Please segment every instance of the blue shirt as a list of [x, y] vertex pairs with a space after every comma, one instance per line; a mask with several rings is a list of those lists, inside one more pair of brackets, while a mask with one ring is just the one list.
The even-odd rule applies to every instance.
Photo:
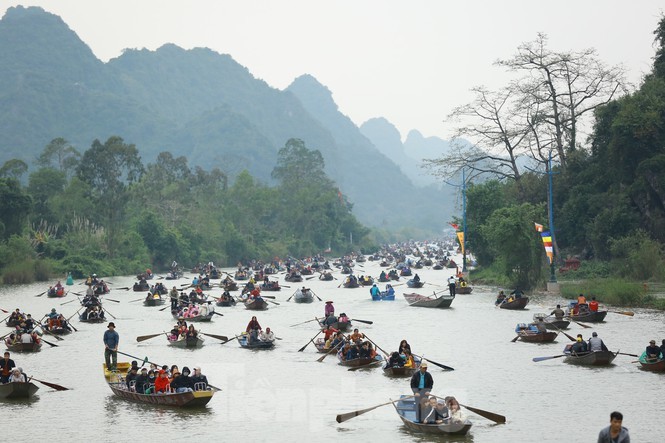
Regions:
[[424, 389], [425, 387], [425, 377], [424, 373], [421, 372], [420, 375], [420, 379], [418, 387], [420, 389]]
[[119, 340], [119, 335], [115, 330], [111, 331], [109, 328], [104, 334], [103, 339], [104, 344], [110, 349], [114, 349], [118, 346]]

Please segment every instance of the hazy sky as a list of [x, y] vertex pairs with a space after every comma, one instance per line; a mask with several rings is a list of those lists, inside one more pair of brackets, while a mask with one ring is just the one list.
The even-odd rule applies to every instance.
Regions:
[[498, 0], [452, 1], [337, 0], [331, 1], [303, 0], [111, 0], [51, 0], [14, 2], [3, 0], [0, 4], [0, 12], [13, 5], [38, 6], [61, 17], [103, 62], [118, 56], [124, 48], [147, 48], [153, 50], [166, 43], [174, 43], [184, 48], [205, 47], [230, 55], [254, 75], [274, 87], [284, 89], [300, 74], [311, 74], [330, 89], [341, 111], [359, 125], [373, 117], [384, 116], [398, 127], [404, 138], [410, 129], [418, 129], [426, 136], [450, 137], [451, 128], [442, 122], [451, 109], [470, 100], [468, 89], [481, 84], [495, 89], [506, 83], [506, 74], [491, 64], [497, 59], [510, 57], [520, 43], [534, 39], [539, 31], [548, 34], [551, 50], [573, 50], [594, 47], [608, 64], [624, 64], [632, 82], [638, 84], [642, 76], [650, 70], [653, 53], [653, 32], [665, 7], [663, 1], [645, 0], [630, 2], [623, 0], [560, 0], [555, 2]]

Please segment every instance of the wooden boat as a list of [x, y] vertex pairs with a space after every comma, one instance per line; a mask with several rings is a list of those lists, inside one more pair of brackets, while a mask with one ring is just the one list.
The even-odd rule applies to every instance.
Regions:
[[[352, 330], [352, 324], [351, 320], [346, 322], [336, 322], [331, 325], [333, 328], [338, 330], [342, 332], [347, 332]], [[322, 329], [325, 329], [326, 327], [319, 319], [319, 324]]]
[[248, 349], [269, 349], [274, 348], [275, 344], [274, 341], [260, 341], [253, 343], [248, 342], [248, 333], [244, 333], [238, 337], [238, 341], [241, 347]]
[[139, 281], [138, 283], [134, 283], [132, 290], [135, 292], [142, 292], [147, 291], [150, 289], [150, 285], [146, 282], [143, 284], [142, 285]]
[[123, 377], [127, 374], [131, 366], [130, 362], [117, 362], [117, 371], [115, 372], [109, 371], [105, 364], [102, 364], [103, 368], [104, 375], [107, 381], [114, 379], [119, 375]]
[[22, 320], [14, 319], [9, 319], [5, 321], [7, 327], [14, 328], [17, 326], [19, 326]]
[[243, 271], [236, 271], [236, 273], [234, 275], [234, 279], [237, 280], [248, 280], [249, 278], [247, 272]]
[[79, 321], [86, 323], [102, 323], [106, 321], [106, 319], [104, 315], [104, 311], [100, 309], [99, 311], [92, 311], [87, 307], [86, 310], [82, 312], [79, 316]]
[[216, 304], [216, 306], [223, 307], [235, 306], [236, 302], [236, 300], [232, 297], [228, 297], [225, 299], [217, 299]]
[[221, 279], [221, 271], [215, 268], [212, 268], [209, 274], [209, 278], [212, 279]]
[[301, 274], [296, 271], [291, 272], [293, 273], [287, 273], [284, 278], [285, 278], [285, 281], [290, 282], [302, 282], [303, 278]]
[[169, 273], [167, 273], [166, 277], [165, 275], [165, 280], [177, 280], [183, 277], [183, 273], [179, 271], [172, 271]]
[[18, 342], [11, 344], [6, 344], [7, 350], [11, 352], [37, 352], [41, 350], [42, 346], [41, 340], [38, 342], [34, 342], [26, 343]]
[[158, 294], [153, 294], [152, 296], [146, 297], [143, 302], [144, 307], [145, 306], [155, 306], [162, 305], [165, 303], [165, 299], [163, 298]]
[[445, 295], [439, 295], [434, 291], [434, 297], [424, 296], [416, 293], [404, 294], [404, 298], [406, 299], [410, 306], [433, 308], [449, 308], [454, 300], [455, 296]]
[[357, 288], [360, 286], [357, 279], [355, 278], [351, 278], [347, 277], [343, 284], [344, 288]]
[[252, 299], [248, 299], [245, 303], [245, 308], [249, 310], [267, 310], [268, 308], [268, 302], [262, 298], [254, 298]]
[[281, 287], [277, 281], [270, 281], [267, 285], [264, 281], [260, 286], [261, 291], [280, 291]]
[[603, 322], [608, 312], [609, 311], [599, 311], [593, 312], [589, 312], [581, 314], [575, 315], [569, 315], [569, 319], [579, 322], [596, 323]]
[[391, 377], [411, 377], [418, 369], [414, 367], [410, 368], [404, 367], [395, 367], [397, 366], [389, 367], [385, 367], [384, 365], [383, 370], [384, 375]]
[[498, 306], [502, 309], [515, 310], [524, 309], [528, 303], [529, 299], [528, 297], [523, 297], [519, 298], [516, 298], [509, 302], [505, 301], [501, 304]]
[[527, 329], [517, 332], [520, 340], [525, 342], [536, 343], [546, 343], [553, 342], [556, 338], [558, 336], [558, 332], [550, 332], [552, 331], [544, 332], [540, 332]]
[[569, 350], [570, 345], [567, 345], [566, 349], [563, 353], [568, 354], [564, 359], [565, 362], [571, 364], [587, 366], [609, 366], [620, 352], [604, 351], [595, 351], [577, 354], [571, 354]]
[[[185, 317], [184, 319], [188, 322], [210, 322], [215, 314], [214, 315], [214, 311], [209, 311], [208, 314], [202, 315], [200, 314], [196, 316], [192, 317]], [[173, 314], [174, 319], [178, 319], [180, 318], [177, 313]]]
[[307, 290], [303, 292], [301, 289], [297, 289], [294, 295], [294, 301], [297, 303], [312, 303], [314, 300], [314, 298], [311, 290]]
[[640, 364], [642, 369], [647, 371], [656, 372], [665, 372], [665, 359], [659, 359], [655, 361], [648, 361], [646, 358], [646, 352], [643, 352], [639, 359]]
[[548, 319], [544, 317], [543, 316], [546, 327], [546, 328], [552, 330], [558, 330], [556, 329], [562, 330], [567, 329], [570, 323], [570, 321], [566, 320]]
[[342, 360], [340, 351], [337, 354], [339, 365], [346, 367], [352, 367], [356, 368], [367, 367], [373, 367], [383, 361], [383, 357], [381, 355], [377, 355], [373, 358], [357, 358], [350, 360]]
[[234, 291], [239, 289], [238, 285], [236, 282], [232, 281], [228, 282], [224, 282], [223, 281], [224, 285], [223, 287], [225, 291]]
[[142, 394], [132, 391], [128, 389], [124, 380], [116, 382], [108, 382], [108, 385], [114, 394], [119, 397], [130, 401], [162, 406], [179, 407], [203, 407], [210, 401], [214, 394], [214, 390], [204, 390], [189, 392], [178, 393]]
[[180, 348], [198, 348], [202, 347], [205, 341], [203, 337], [198, 336], [192, 339], [181, 337], [175, 340], [168, 339], [168, 344], [173, 347]]
[[461, 285], [458, 281], [456, 284], [456, 294], [471, 294], [473, 290], [473, 287], [467, 284], [463, 285]]
[[359, 284], [363, 286], [371, 286], [374, 284], [374, 280], [373, 278], [369, 276], [364, 276], [366, 277], [361, 277], [359, 280]]
[[51, 289], [47, 291], [47, 297], [52, 298], [57, 298], [64, 297], [66, 294], [64, 287], [61, 287], [57, 289], [55, 288], [51, 288]]
[[406, 283], [408, 288], [419, 288], [423, 287], [425, 282], [421, 281], [416, 281], [413, 279], [409, 279]]
[[5, 384], [0, 384], [0, 399], [24, 399], [32, 397], [36, 392], [40, 388], [31, 382], [10, 382]]
[[402, 395], [399, 400], [392, 403], [405, 426], [410, 430], [418, 432], [433, 434], [441, 434], [466, 435], [472, 427], [472, 424], [468, 419], [461, 423], [449, 422], [445, 422], [441, 424], [431, 424], [417, 423], [416, 420], [417, 417], [416, 410], [417, 405], [413, 397], [407, 398], [409, 396]]

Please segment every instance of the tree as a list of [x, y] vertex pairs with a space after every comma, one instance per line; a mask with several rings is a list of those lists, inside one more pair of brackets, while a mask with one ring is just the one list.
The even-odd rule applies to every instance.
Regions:
[[32, 206], [32, 198], [22, 190], [18, 181], [13, 178], [0, 178], [0, 238], [7, 239], [13, 235], [17, 235], [21, 233], [24, 227]]
[[128, 187], [139, 180], [144, 171], [138, 151], [134, 145], [125, 144], [122, 138], [113, 135], [103, 145], [98, 139], [93, 142], [91, 148], [84, 153], [82, 160], [77, 170], [77, 175], [81, 180], [90, 185], [91, 196], [96, 205], [96, 212], [103, 215], [108, 236], [107, 243], [109, 254], [113, 256], [115, 236], [123, 219], [123, 214], [127, 201]]
[[0, 177], [4, 177], [11, 178], [18, 180], [26, 173], [28, 169], [28, 165], [23, 161], [19, 159], [13, 159], [6, 161], [0, 169]]
[[321, 181], [330, 182], [325, 173], [324, 169], [325, 165], [323, 157], [320, 151], [316, 150], [309, 150], [301, 139], [291, 139], [288, 140], [285, 146], [279, 150], [277, 164], [271, 173], [272, 177], [280, 181], [283, 187], [287, 187], [292, 189], [313, 184], [320, 183]]
[[37, 160], [37, 164], [44, 168], [49, 167], [53, 167], [69, 176], [69, 172], [74, 170], [78, 164], [81, 154], [63, 138], [59, 137], [52, 140], [44, 149]]

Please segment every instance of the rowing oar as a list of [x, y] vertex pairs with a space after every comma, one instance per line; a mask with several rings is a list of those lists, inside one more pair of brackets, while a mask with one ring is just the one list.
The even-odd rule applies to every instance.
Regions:
[[64, 339], [59, 336], [53, 333], [44, 327], [41, 323], [37, 323], [38, 325], [44, 332], [49, 334], [53, 336], [58, 340], [62, 341]]
[[81, 309], [83, 309], [83, 307], [79, 308], [73, 315], [66, 319], [67, 323], [69, 323], [72, 317], [73, 317], [78, 314]]
[[608, 310], [608, 312], [614, 313], [622, 315], [630, 316], [634, 316], [634, 312], [630, 311], [616, 311]]
[[39, 294], [35, 295], [36, 297], [40, 297], [46, 293], [47, 292], [49, 291], [45, 291]]
[[216, 315], [223, 316], [223, 314], [221, 313], [215, 312], [217, 311], [212, 311], [212, 313]]
[[136, 299], [134, 300], [128, 302], [131, 303], [139, 301], [145, 300], [145, 298], [140, 298], [138, 299]]
[[33, 380], [43, 384], [56, 390], [60, 391], [69, 390], [69, 388], [56, 384], [40, 380], [36, 379], [33, 377], [31, 377], [31, 380]]
[[538, 357], [532, 358], [532, 361], [537, 362], [543, 361], [545, 360], [554, 359], [566, 356], [569, 354], [560, 354], [562, 355], [550, 356], [542, 357]]
[[4, 309], [0, 308], [0, 310], [4, 313], [10, 313], [10, 312]]
[[634, 357], [640, 358], [638, 357], [641, 357], [635, 354], [627, 353], [618, 352], [618, 354], [623, 355]]
[[117, 318], [106, 309], [102, 307], [101, 308], [102, 310], [110, 315], [114, 320], [117, 319]]
[[355, 371], [361, 369], [373, 368], [374, 367], [378, 364], [383, 362], [383, 360], [373, 360], [373, 361], [367, 364], [359, 366], [348, 368], [347, 371]]
[[277, 302], [273, 301], [269, 299], [265, 300], [276, 305], [281, 305]]
[[289, 326], [292, 327], [300, 325], [314, 321], [316, 321], [319, 319], [315, 317], [315, 318], [304, 322], [292, 325]]
[[317, 276], [309, 276], [311, 277], [306, 277], [306, 280], [310, 280], [316, 277]]
[[311, 291], [314, 296], [320, 301], [322, 301], [322, 300], [317, 294], [312, 291]]
[[462, 404], [459, 405], [473, 412], [498, 424], [505, 424], [506, 420], [505, 416], [488, 411], [482, 410], [477, 408]]
[[333, 347], [321, 357], [316, 361], [321, 362], [336, 349], [340, 347], [344, 342], [345, 341], [340, 341], [337, 345]]
[[53, 347], [58, 347], [58, 345], [54, 343], [52, 343], [46, 340], [42, 337], [41, 340], [42, 341], [48, 344]]
[[156, 333], [158, 334], [153, 334], [141, 336], [138, 336], [136, 339], [137, 342], [140, 342], [162, 335], [162, 333]]
[[125, 290], [127, 291], [131, 288], [129, 287], [122, 287], [118, 288], [114, 288], [114, 289], [119, 290]]
[[290, 288], [292, 287], [289, 285], [280, 285], [281, 287]]
[[[395, 399], [395, 401], [391, 400], [391, 401], [381, 404], [368, 408], [350, 412], [349, 413], [337, 414], [336, 419], [337, 423], [341, 423], [349, 420], [363, 414], [371, 411], [380, 407], [400, 401]], [[403, 399], [415, 397], [412, 395], [410, 396], [403, 397], [399, 400], [405, 400]]]
[[105, 298], [105, 300], [113, 302], [120, 303], [120, 301], [118, 300], [113, 299]]
[[559, 328], [554, 325], [550, 323], [550, 325], [556, 329], [559, 332], [563, 334], [571, 341], [575, 342], [576, 340], [576, 339]]
[[298, 291], [294, 292], [286, 301], [287, 302], [289, 302], [291, 298], [293, 298]]
[[350, 319], [353, 321], [362, 322], [360, 323], [371, 324], [369, 325], [373, 324], [373, 321], [362, 320], [358, 319]]
[[571, 318], [573, 317], [566, 317], [568, 318], [573, 322], [584, 328], [591, 328], [593, 327], [576, 321]]
[[72, 302], [75, 301], [79, 300], [78, 297], [75, 299], [73, 299], [67, 302], [61, 303], [60, 306], [62, 306]]
[[416, 355], [417, 354], [412, 354], [413, 356], [418, 357], [431, 363], [442, 368], [442, 369], [451, 371], [455, 369], [454, 368], [431, 360], [430, 359], [426, 359], [422, 356]]
[[273, 299], [273, 300], [277, 298], [274, 296], [265, 295], [261, 294], [261, 296], [262, 298]]
[[298, 352], [303, 352], [306, 347], [311, 343], [312, 343], [317, 336], [323, 332], [321, 329], [315, 336], [306, 343], [306, 345], [305, 345], [298, 350]]
[[236, 334], [234, 337], [221, 343], [223, 345], [229, 342], [239, 338]]
[[228, 337], [220, 335], [211, 334], [200, 332], [203, 335], [211, 337], [222, 341], [225, 342], [229, 341]]
[[390, 355], [384, 350], [380, 347], [374, 342], [366, 335], [365, 334], [365, 338], [377, 348], [382, 351], [385, 355], [387, 357]]

